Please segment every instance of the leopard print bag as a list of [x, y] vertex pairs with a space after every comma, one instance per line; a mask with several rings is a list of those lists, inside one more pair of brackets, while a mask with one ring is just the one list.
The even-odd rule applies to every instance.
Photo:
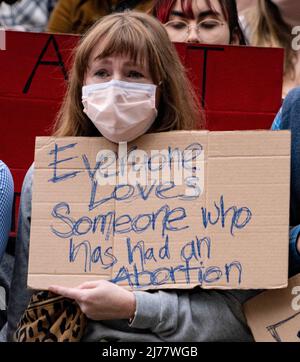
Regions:
[[41, 291], [34, 294], [31, 299], [29, 305], [19, 323], [13, 339], [18, 342], [73, 342], [80, 341], [84, 333], [87, 322], [86, 317], [81, 311], [79, 307], [75, 301], [59, 296], [47, 291]]

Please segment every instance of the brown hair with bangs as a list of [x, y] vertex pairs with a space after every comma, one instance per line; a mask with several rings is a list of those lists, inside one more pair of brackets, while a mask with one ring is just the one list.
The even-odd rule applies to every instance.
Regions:
[[99, 132], [83, 111], [82, 98], [82, 89], [91, 54], [96, 45], [101, 41], [101, 52], [98, 56], [102, 58], [115, 55], [129, 55], [134, 62], [148, 62], [150, 73], [154, 83], [159, 86], [160, 98], [157, 118], [149, 132], [160, 132], [174, 130], [191, 130], [197, 125], [202, 124], [203, 116], [199, 102], [191, 84], [187, 78], [184, 68], [180, 61], [176, 50], [170, 41], [164, 27], [152, 16], [138, 12], [126, 12], [108, 15], [95, 24], [86, 34], [75, 51], [74, 63], [71, 71], [68, 89], [63, 103], [56, 120], [53, 135], [57, 137], [70, 136], [100, 136]]

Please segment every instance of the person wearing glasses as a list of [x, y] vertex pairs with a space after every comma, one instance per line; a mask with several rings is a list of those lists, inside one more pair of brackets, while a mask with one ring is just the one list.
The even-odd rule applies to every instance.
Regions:
[[152, 14], [161, 21], [164, 25], [172, 42], [183, 42], [226, 45], [230, 44], [241, 45], [246, 45], [247, 43], [239, 22], [236, 0], [157, 0], [153, 6]]

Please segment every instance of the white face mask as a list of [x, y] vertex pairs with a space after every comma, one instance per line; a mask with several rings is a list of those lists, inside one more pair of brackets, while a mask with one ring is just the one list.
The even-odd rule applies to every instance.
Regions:
[[84, 111], [94, 124], [101, 134], [109, 140], [115, 143], [124, 142], [129, 142], [146, 133], [152, 125], [157, 116], [157, 111], [155, 101], [156, 85], [149, 84], [134, 83], [114, 80], [108, 82], [83, 86], [82, 91], [82, 100], [84, 107]]

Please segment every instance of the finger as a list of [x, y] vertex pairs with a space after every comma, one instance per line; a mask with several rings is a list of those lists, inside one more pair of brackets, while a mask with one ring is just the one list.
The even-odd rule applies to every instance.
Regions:
[[95, 288], [99, 286], [99, 281], [88, 281], [90, 282], [85, 282], [78, 286], [78, 289], [91, 289]]
[[48, 290], [54, 293], [65, 297], [68, 298], [76, 300], [81, 300], [82, 296], [82, 291], [77, 288], [70, 288], [54, 285], [50, 286], [49, 286]]

